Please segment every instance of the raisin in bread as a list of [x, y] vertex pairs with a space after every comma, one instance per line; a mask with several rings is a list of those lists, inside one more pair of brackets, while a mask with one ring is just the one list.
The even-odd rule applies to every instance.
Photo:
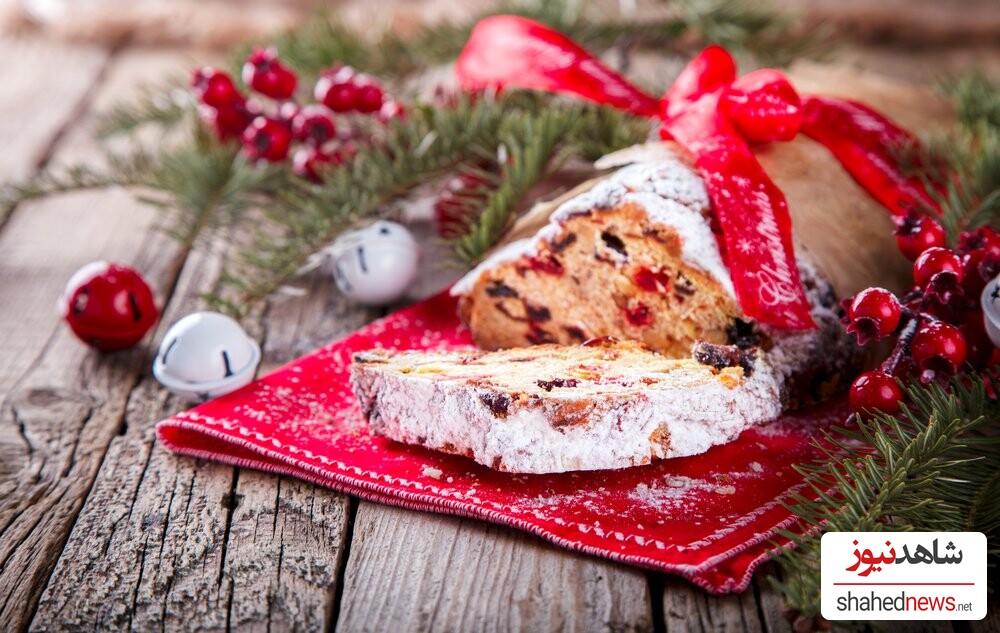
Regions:
[[780, 415], [786, 383], [781, 369], [770, 364], [762, 350], [700, 343], [695, 359], [671, 359], [634, 342], [618, 342], [606, 339], [575, 346], [545, 345], [499, 351], [389, 352], [379, 349], [355, 355], [350, 380], [373, 433], [392, 439], [461, 455], [498, 470], [523, 473], [542, 473], [618, 468], [646, 464], [655, 460], [697, 454], [734, 438], [746, 428]]

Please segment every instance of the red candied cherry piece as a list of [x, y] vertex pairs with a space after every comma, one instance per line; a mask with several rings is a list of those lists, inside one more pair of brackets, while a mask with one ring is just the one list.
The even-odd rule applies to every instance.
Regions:
[[917, 285], [925, 289], [925, 293], [943, 304], [948, 304], [955, 297], [963, 294], [962, 282], [964, 275], [962, 262], [954, 252], [946, 248], [933, 247], [923, 252], [916, 260], [913, 267], [913, 276]]
[[641, 289], [648, 292], [653, 292], [665, 295], [669, 292], [671, 285], [671, 281], [669, 273], [660, 266], [653, 267], [641, 266], [634, 275], [634, 280], [637, 286]]
[[653, 324], [653, 314], [649, 307], [639, 301], [634, 303], [625, 308], [625, 315], [628, 322], [635, 327], [645, 327]]
[[525, 268], [552, 275], [559, 276], [563, 275], [565, 271], [560, 261], [551, 253], [544, 252], [537, 255], [530, 256], [527, 260], [527, 266], [522, 265], [518, 266], [519, 272], [523, 273]]
[[852, 409], [858, 414], [878, 411], [892, 415], [899, 412], [904, 394], [899, 385], [893, 377], [881, 371], [872, 371], [861, 374], [850, 387], [849, 398]]
[[944, 273], [955, 275], [957, 281], [961, 281], [963, 272], [961, 261], [955, 253], [948, 249], [939, 247], [933, 247], [924, 251], [916, 260], [913, 267], [913, 276], [916, 283], [922, 287], [930, 283], [935, 276]]

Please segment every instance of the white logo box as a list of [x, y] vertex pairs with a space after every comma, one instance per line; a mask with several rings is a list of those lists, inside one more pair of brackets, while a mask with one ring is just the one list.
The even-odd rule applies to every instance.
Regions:
[[829, 620], [981, 620], [987, 615], [987, 538], [981, 532], [828, 532], [821, 537], [821, 609], [823, 617]]

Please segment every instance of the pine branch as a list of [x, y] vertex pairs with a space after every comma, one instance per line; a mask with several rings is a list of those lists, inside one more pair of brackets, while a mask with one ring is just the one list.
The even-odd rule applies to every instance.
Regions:
[[222, 297], [238, 307], [236, 316], [240, 316], [255, 303], [265, 298], [304, 265], [310, 256], [325, 246], [341, 232], [362, 219], [391, 216], [390, 203], [425, 182], [442, 175], [484, 148], [495, 148], [501, 127], [510, 115], [506, 98], [493, 102], [483, 99], [474, 104], [462, 102], [452, 109], [437, 109], [426, 106], [414, 109], [407, 120], [394, 123], [381, 143], [361, 149], [351, 161], [326, 171], [322, 185], [312, 186], [302, 182], [283, 191], [269, 208], [270, 230], [257, 232], [248, 248], [241, 250], [234, 270], [229, 271], [224, 290], [237, 298]]
[[193, 117], [196, 104], [191, 94], [185, 87], [185, 81], [178, 77], [168, 80], [158, 87], [145, 86], [136, 100], [126, 103], [120, 103], [103, 115], [98, 127], [98, 136], [105, 137], [131, 134], [144, 127], [155, 127], [164, 133], [176, 127], [189, 117]]
[[[548, 24], [590, 48], [605, 49], [626, 38], [630, 46], [654, 50], [677, 49], [679, 37], [687, 33], [699, 35], [703, 42], [715, 42], [755, 56], [768, 63], [787, 63], [799, 57], [819, 53], [829, 40], [823, 33], [794, 34], [790, 19], [765, 3], [752, 3], [745, 0], [688, 0], [673, 2], [662, 17], [639, 23], [608, 9], [602, 11], [573, 0], [523, 1], [505, 3], [463, 22], [446, 21], [419, 28], [407, 35], [388, 31], [373, 37], [346, 27], [331, 13], [318, 13], [315, 18], [271, 40], [283, 57], [307, 79], [315, 78], [324, 69], [335, 63], [343, 63], [385, 78], [400, 78], [455, 59], [463, 47], [475, 23], [486, 16], [504, 13], [524, 16]], [[234, 54], [233, 67], [238, 69], [250, 48], [245, 46]], [[686, 46], [694, 46], [698, 41], [688, 38]]]
[[680, 11], [680, 20], [684, 27], [681, 31], [689, 31], [699, 34], [704, 41], [719, 44], [737, 53], [748, 54], [766, 65], [775, 66], [784, 66], [799, 58], [823, 55], [831, 46], [832, 32], [824, 28], [796, 33], [791, 17], [768, 3], [755, 3], [732, 0], [715, 1], [707, 0], [674, 0]]
[[525, 116], [512, 119], [504, 124], [498, 137], [507, 159], [499, 165], [501, 175], [498, 187], [490, 192], [477, 219], [465, 234], [456, 240], [455, 249], [460, 258], [470, 264], [475, 263], [496, 243], [513, 223], [519, 207], [528, 191], [542, 180], [563, 138], [578, 122], [553, 109], [542, 111], [540, 116]]
[[30, 200], [77, 191], [113, 186], [139, 186], [149, 183], [157, 158], [151, 154], [141, 149], [127, 154], [108, 154], [107, 159], [108, 165], [104, 168], [94, 168], [85, 164], [75, 165], [59, 171], [45, 171], [32, 180], [21, 183], [11, 183], [0, 189], [0, 209], [8, 209]]
[[[893, 530], [958, 531], [970, 530], [995, 535], [1000, 531], [1000, 518], [996, 509], [968, 503], [971, 499], [986, 498], [997, 491], [996, 463], [1000, 456], [1000, 405], [986, 396], [986, 385], [983, 378], [976, 375], [967, 386], [957, 378], [947, 390], [937, 385], [910, 388], [909, 394], [914, 406], [896, 417], [882, 415], [868, 420], [859, 420], [856, 429], [837, 429], [827, 436], [824, 449], [831, 458], [795, 468], [806, 478], [808, 492], [793, 495], [792, 509], [805, 527], [825, 526], [823, 530], [851, 532]], [[770, 580], [784, 594], [788, 606], [806, 619], [819, 614], [819, 534], [798, 535], [786, 532], [798, 549], [783, 549], [779, 560], [785, 572], [785, 581]]]

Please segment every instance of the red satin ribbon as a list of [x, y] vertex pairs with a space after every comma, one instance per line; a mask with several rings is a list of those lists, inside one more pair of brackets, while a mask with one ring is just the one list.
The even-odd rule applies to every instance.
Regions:
[[496, 16], [479, 21], [457, 62], [455, 70], [464, 89], [517, 87], [569, 94], [644, 116], [661, 118], [660, 137], [676, 141], [693, 155], [711, 198], [722, 234], [721, 241], [742, 310], [750, 317], [776, 326], [797, 329], [814, 327], [793, 251], [791, 222], [785, 198], [754, 157], [748, 143], [792, 140], [800, 130], [829, 147], [853, 177], [893, 213], [904, 213], [910, 206], [934, 206], [917, 180], [904, 176], [891, 158], [891, 146], [912, 141], [909, 134], [869, 107], [839, 99], [812, 97], [803, 102], [786, 77], [776, 70], [759, 70], [738, 78], [732, 55], [719, 46], [710, 46], [690, 62], [661, 100], [647, 94], [610, 69], [566, 36], [534, 21], [516, 16]]

